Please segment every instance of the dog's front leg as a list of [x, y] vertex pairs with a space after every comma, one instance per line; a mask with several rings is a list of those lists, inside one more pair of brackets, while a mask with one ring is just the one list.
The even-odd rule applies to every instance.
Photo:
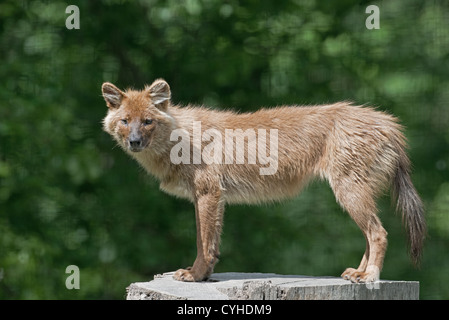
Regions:
[[209, 192], [205, 194], [197, 196], [195, 203], [195, 209], [197, 236], [197, 256], [193, 266], [186, 269], [179, 269], [174, 275], [174, 279], [182, 281], [201, 281], [209, 277], [212, 272], [214, 267], [218, 260], [219, 254], [219, 246], [223, 220], [224, 205], [219, 191], [215, 192]]

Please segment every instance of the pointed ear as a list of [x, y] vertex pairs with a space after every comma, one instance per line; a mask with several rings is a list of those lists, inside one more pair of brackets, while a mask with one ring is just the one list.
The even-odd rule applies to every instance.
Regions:
[[122, 100], [125, 95], [125, 93], [124, 93], [114, 85], [111, 83], [107, 82], [102, 84], [102, 94], [106, 102], [106, 103], [109, 108], [114, 109], [120, 107]]
[[171, 97], [171, 93], [170, 88], [168, 84], [165, 80], [161, 79], [156, 79], [147, 89], [148, 91], [152, 101], [155, 106], [160, 109], [164, 110], [167, 108], [169, 101]]

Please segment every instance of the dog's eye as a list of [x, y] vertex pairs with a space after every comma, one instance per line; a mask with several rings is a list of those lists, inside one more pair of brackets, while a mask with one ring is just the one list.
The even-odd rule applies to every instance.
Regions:
[[153, 119], [146, 119], [144, 122], [145, 125], [149, 125], [153, 123]]
[[125, 125], [129, 124], [128, 123], [128, 120], [126, 119], [121, 119], [121, 123]]

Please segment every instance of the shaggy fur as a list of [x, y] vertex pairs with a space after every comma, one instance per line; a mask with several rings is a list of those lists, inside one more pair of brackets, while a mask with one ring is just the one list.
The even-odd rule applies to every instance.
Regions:
[[[125, 151], [138, 161], [143, 168], [159, 180], [161, 189], [170, 194], [188, 199], [194, 203], [197, 229], [197, 256], [193, 266], [176, 272], [173, 278], [184, 281], [201, 281], [211, 274], [219, 256], [219, 245], [225, 203], [260, 203], [270, 201], [277, 201], [297, 195], [305, 184], [314, 177], [319, 177], [328, 181], [339, 204], [346, 210], [363, 232], [366, 240], [366, 250], [359, 267], [346, 269], [341, 276], [354, 282], [372, 282], [379, 279], [387, 246], [387, 234], [377, 215], [376, 199], [382, 190], [391, 185], [409, 235], [411, 257], [415, 264], [419, 261], [426, 232], [423, 205], [410, 179], [410, 163], [405, 150], [406, 145], [402, 130], [395, 117], [368, 107], [354, 106], [346, 102], [317, 106], [284, 106], [240, 114], [229, 111], [218, 111], [200, 107], [189, 106], [183, 107], [172, 105], [170, 87], [164, 80], [159, 79], [141, 91], [128, 90], [124, 92], [110, 83], [103, 83], [102, 91], [108, 107], [108, 113], [104, 120], [104, 130], [112, 136]], [[249, 164], [249, 155], [245, 153], [245, 164], [199, 163], [171, 163], [170, 152], [179, 141], [171, 141], [170, 136], [173, 130], [182, 128], [192, 137], [194, 121], [200, 121], [202, 132], [213, 128], [224, 135], [227, 129], [253, 129], [259, 139], [258, 129], [277, 130], [278, 135], [277, 164], [276, 173], [268, 175], [261, 175], [259, 169], [265, 165], [259, 161]], [[190, 140], [191, 157], [198, 146]], [[263, 138], [270, 154], [269, 135]], [[241, 137], [249, 146], [250, 136]], [[202, 149], [210, 142], [202, 139]]]

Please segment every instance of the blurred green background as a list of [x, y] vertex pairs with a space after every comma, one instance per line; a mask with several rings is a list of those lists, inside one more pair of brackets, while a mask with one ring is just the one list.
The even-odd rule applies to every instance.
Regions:
[[[449, 299], [449, 53], [449, 7], [446, 1], [397, 0], [393, 1], [239, 1], [235, 0], [137, 1], [24, 1], [2, 0], [0, 7], [0, 299], [124, 299], [126, 287], [132, 282], [151, 280], [153, 275], [191, 265], [195, 257], [195, 226], [193, 205], [162, 193], [157, 184], [100, 129], [106, 108], [100, 89], [102, 82], [109, 81], [122, 88], [140, 88], [161, 76], [171, 84], [174, 103], [193, 103], [245, 111], [282, 104], [319, 104], [346, 100], [373, 105], [398, 116], [406, 127], [414, 169], [413, 180], [426, 205], [429, 230], [421, 270], [414, 269], [407, 256], [406, 239], [399, 217], [394, 214], [387, 194], [379, 200], [380, 216], [389, 234], [389, 246], [382, 275], [383, 279], [420, 281], [421, 299]], [[338, 207], [328, 184], [316, 181], [295, 199], [283, 203], [263, 206], [229, 206], [226, 211], [220, 263], [215, 268], [216, 273], [229, 271], [338, 276], [346, 267], [358, 265], [365, 248], [364, 238], [354, 222]], [[380, 8], [380, 30], [367, 30], [365, 8], [372, 3]], [[68, 290], [65, 285], [67, 265], [77, 265], [80, 270], [80, 290]], [[67, 30], [65, 9], [72, 3], [80, 8], [80, 29]]]

